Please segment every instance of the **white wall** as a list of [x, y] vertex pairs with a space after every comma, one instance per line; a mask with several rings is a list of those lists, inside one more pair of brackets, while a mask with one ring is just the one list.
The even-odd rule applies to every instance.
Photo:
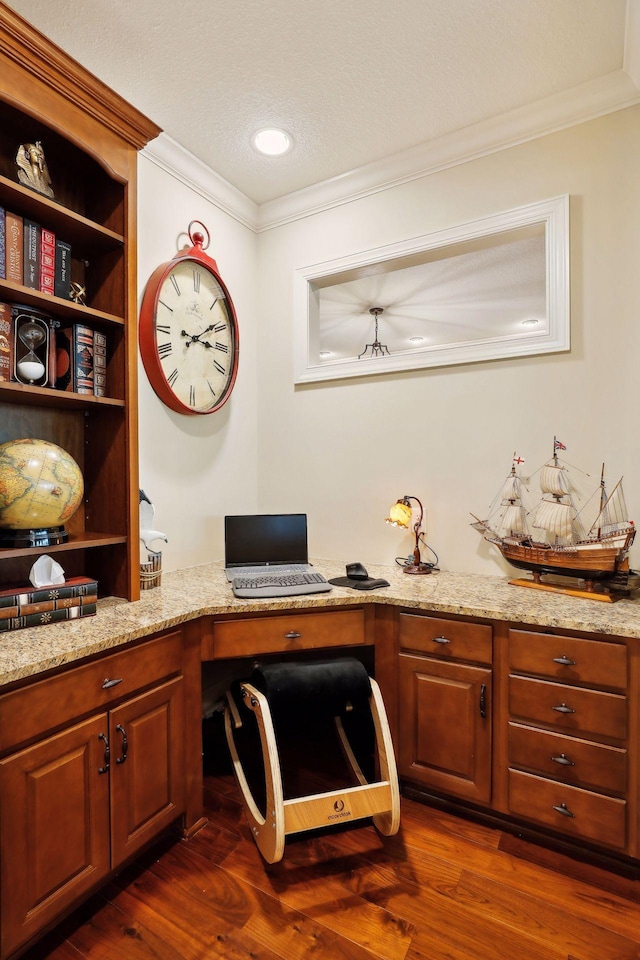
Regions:
[[257, 506], [256, 435], [257, 404], [256, 395], [256, 301], [257, 241], [254, 233], [141, 153], [138, 174], [138, 285], [140, 301], [146, 282], [156, 266], [171, 259], [185, 243], [184, 233], [193, 219], [203, 221], [212, 237], [208, 254], [214, 258], [232, 296], [239, 317], [240, 335], [240, 357], [236, 384], [230, 400], [215, 414], [203, 416], [183, 416], [168, 410], [155, 395], [139, 360], [139, 444], [140, 484], [156, 507], [156, 527], [167, 534], [168, 543], [163, 545], [163, 570], [171, 570], [219, 559], [223, 556], [223, 516], [232, 512], [254, 512]]
[[[514, 449], [524, 458], [531, 473], [550, 455], [554, 433], [567, 445], [566, 459], [598, 474], [604, 459], [611, 473], [624, 474], [631, 516], [640, 521], [640, 444], [637, 431], [640, 244], [640, 108], [636, 107], [467, 163], [267, 231], [260, 236], [260, 322], [257, 328], [258, 464], [259, 508], [264, 511], [301, 510], [309, 514], [311, 553], [318, 558], [388, 562], [411, 551], [411, 536], [383, 524], [390, 504], [403, 494], [420, 496], [427, 509], [427, 538], [438, 553], [442, 569], [494, 574], [513, 572], [469, 525], [469, 511], [483, 515], [509, 468]], [[469, 365], [293, 387], [293, 329], [305, 319], [293, 315], [292, 296], [294, 269], [414, 237], [518, 206], [566, 193], [570, 194], [571, 248], [572, 348], [568, 354]], [[640, 564], [640, 541], [631, 556], [633, 566]]]

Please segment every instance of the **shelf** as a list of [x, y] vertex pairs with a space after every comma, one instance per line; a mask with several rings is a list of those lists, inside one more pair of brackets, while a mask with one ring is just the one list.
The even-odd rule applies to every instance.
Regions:
[[22, 557], [38, 556], [58, 552], [64, 552], [109, 546], [116, 544], [124, 544], [128, 541], [126, 536], [119, 536], [96, 532], [86, 532], [81, 535], [71, 535], [67, 543], [42, 547], [14, 548], [0, 549], [0, 560], [12, 559]]
[[81, 322], [100, 327], [124, 326], [124, 321], [121, 317], [85, 306], [31, 289], [7, 280], [0, 280], [0, 301], [32, 306], [40, 309], [43, 313], [54, 315], [57, 319], [66, 318], [72, 322]]
[[6, 208], [32, 218], [42, 226], [53, 231], [61, 239], [71, 244], [82, 245], [83, 255], [87, 257], [123, 247], [124, 237], [80, 215], [39, 193], [10, 180], [0, 175], [0, 196]]
[[125, 401], [106, 397], [98, 397], [88, 394], [80, 394], [58, 390], [46, 387], [31, 386], [9, 381], [0, 381], [0, 402], [15, 403], [35, 405], [42, 407], [49, 407], [61, 409], [108, 407], [124, 408]]

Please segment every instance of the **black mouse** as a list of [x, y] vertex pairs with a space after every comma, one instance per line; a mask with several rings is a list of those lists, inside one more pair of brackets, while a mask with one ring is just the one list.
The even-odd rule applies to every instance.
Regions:
[[369, 576], [367, 571], [363, 565], [358, 562], [346, 564], [346, 574], [349, 579], [362, 580], [368, 579]]

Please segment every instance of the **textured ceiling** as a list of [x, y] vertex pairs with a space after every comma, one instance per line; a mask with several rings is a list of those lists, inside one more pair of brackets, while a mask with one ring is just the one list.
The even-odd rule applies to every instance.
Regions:
[[[164, 132], [257, 203], [263, 203], [461, 129], [622, 70], [627, 0], [272, 0], [134, 0], [55, 0], [12, 0], [8, 5], [163, 128]], [[250, 145], [250, 134], [265, 125], [280, 125], [292, 134], [296, 147], [289, 156], [268, 160], [257, 155]]]

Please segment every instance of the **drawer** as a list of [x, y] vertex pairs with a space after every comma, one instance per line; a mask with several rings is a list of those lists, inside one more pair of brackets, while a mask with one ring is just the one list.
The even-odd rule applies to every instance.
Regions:
[[[182, 657], [182, 633], [175, 631], [135, 647], [121, 648], [118, 652], [36, 682], [28, 686], [0, 696], [0, 752], [10, 748], [95, 711], [105, 708], [140, 689], [181, 671]], [[103, 686], [108, 679], [120, 681], [112, 685]]]
[[511, 672], [532, 674], [555, 679], [567, 684], [574, 683], [615, 689], [625, 691], [627, 686], [627, 649], [624, 644], [594, 640], [567, 637], [517, 630], [509, 630], [509, 660]]
[[363, 609], [343, 611], [334, 611], [310, 614], [293, 611], [285, 615], [263, 618], [252, 618], [215, 622], [213, 628], [213, 658], [226, 658], [261, 655], [269, 653], [332, 647], [360, 645], [365, 643], [365, 622]]
[[624, 796], [627, 786], [627, 751], [617, 747], [596, 743], [514, 723], [509, 723], [509, 765], [529, 770], [562, 782]]
[[509, 770], [509, 811], [512, 815], [547, 826], [564, 835], [592, 841], [596, 843], [624, 850], [626, 845], [626, 802], [622, 800], [613, 798], [518, 771]]
[[528, 678], [509, 676], [509, 711], [512, 718], [520, 718], [540, 723], [568, 732], [591, 734], [595, 736], [625, 740], [627, 733], [627, 701], [624, 696]]
[[490, 665], [492, 661], [492, 627], [487, 625], [407, 614], [400, 614], [400, 649], [417, 651], [448, 659], [468, 660]]

